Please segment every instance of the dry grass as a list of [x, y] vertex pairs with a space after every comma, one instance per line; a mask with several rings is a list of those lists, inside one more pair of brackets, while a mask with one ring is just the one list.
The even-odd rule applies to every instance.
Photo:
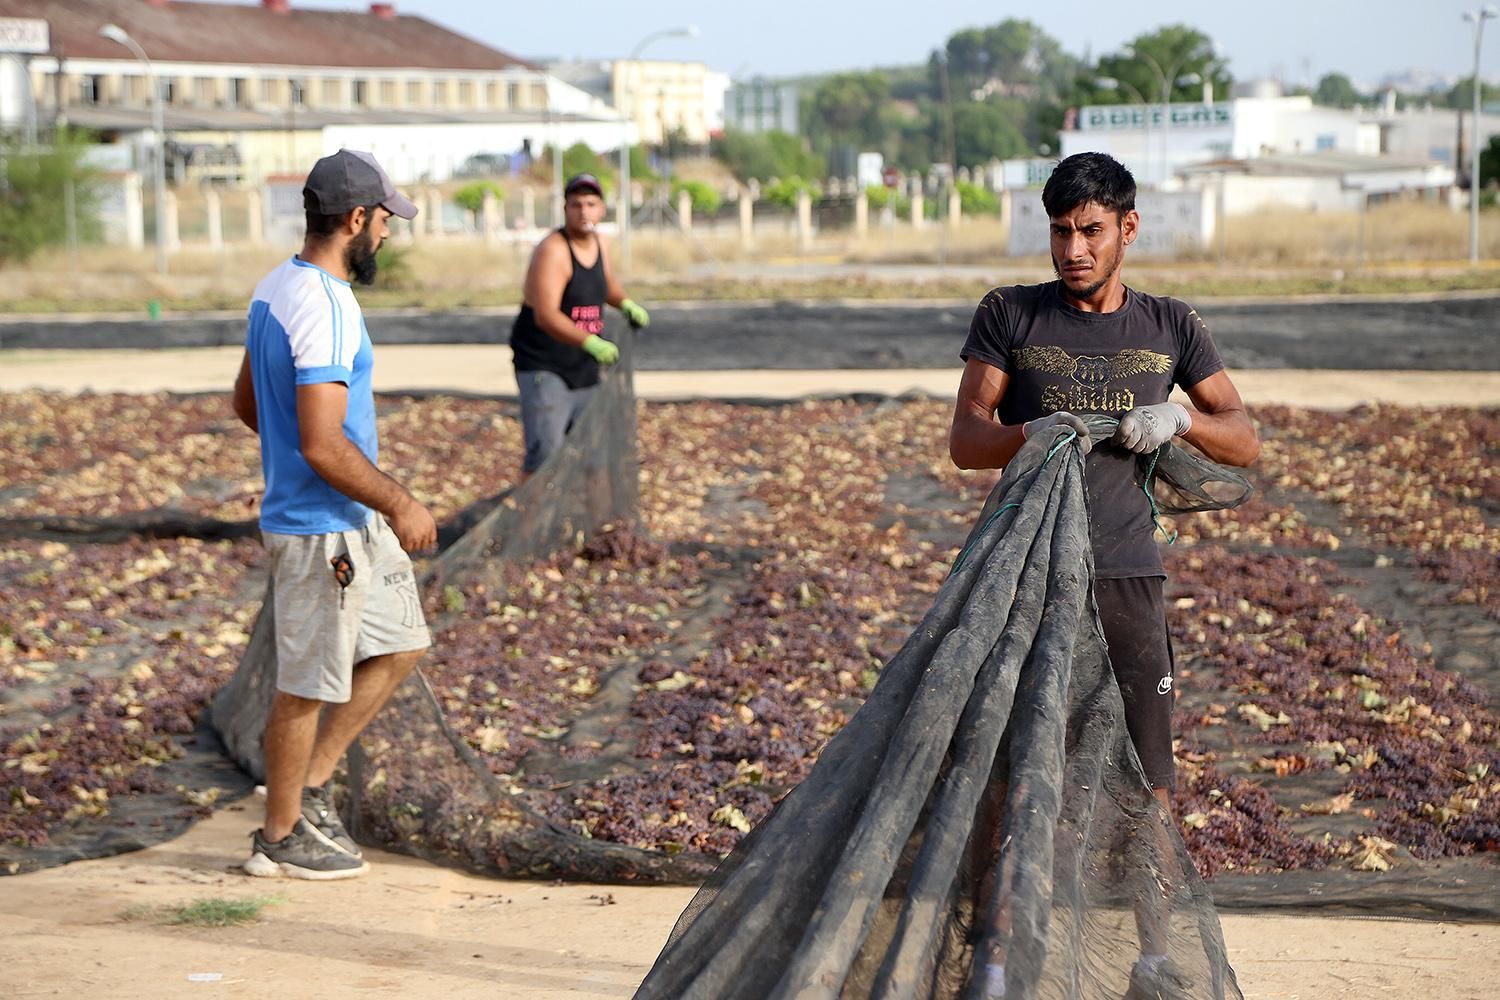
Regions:
[[[1228, 263], [1280, 266], [1358, 266], [1362, 262], [1453, 262], [1467, 257], [1469, 216], [1432, 203], [1408, 202], [1372, 207], [1362, 222], [1359, 213], [1312, 213], [1283, 210], [1230, 219], [1225, 231], [1225, 256]], [[1492, 260], [1500, 257], [1500, 212], [1490, 210], [1481, 215], [1481, 258]]]
[[[849, 231], [825, 231], [804, 251], [784, 219], [769, 220], [749, 249], [741, 246], [733, 219], [701, 227], [691, 238], [671, 229], [639, 228], [633, 236], [629, 285], [656, 299], [869, 298], [967, 298], [998, 282], [1043, 280], [1051, 272], [1044, 256], [1012, 258], [1003, 254], [1004, 229], [997, 220], [970, 220], [953, 232], [937, 221], [916, 232], [904, 225], [889, 229], [873, 218], [868, 236], [857, 240]], [[1467, 265], [1467, 216], [1436, 205], [1410, 203], [1372, 208], [1363, 224], [1356, 213], [1269, 212], [1231, 219], [1221, 259], [1219, 248], [1175, 261], [1132, 259], [1132, 283], [1153, 290], [1201, 296], [1500, 289], [1500, 211], [1490, 210], [1482, 220], [1484, 266]], [[191, 244], [172, 256], [169, 276], [154, 275], [152, 252], [103, 247], [45, 253], [23, 267], [7, 267], [0, 282], [0, 312], [145, 311], [153, 298], [169, 310], [242, 309], [256, 282], [292, 248], [234, 246], [218, 252]], [[360, 293], [369, 306], [452, 308], [514, 305], [531, 251], [530, 240], [489, 246], [472, 239], [449, 238], [410, 245], [402, 253], [400, 285]]]

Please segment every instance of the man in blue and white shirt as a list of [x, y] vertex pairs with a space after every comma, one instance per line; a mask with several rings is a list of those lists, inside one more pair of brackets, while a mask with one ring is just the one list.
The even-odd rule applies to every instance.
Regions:
[[351, 282], [372, 283], [391, 215], [411, 220], [418, 209], [395, 188], [370, 154], [342, 149], [316, 162], [303, 190], [308, 227], [303, 249], [266, 276], [256, 288], [249, 311], [246, 353], [234, 390], [234, 412], [259, 435], [266, 488], [259, 521], [270, 558], [276, 628], [277, 686], [265, 732], [266, 812], [244, 869], [252, 875], [328, 879], [355, 877], [369, 869], [329, 801], [327, 785], [343, 753], [431, 644], [409, 555], [435, 546], [437, 529], [430, 513], [405, 488], [377, 468], [378, 442], [372, 386], [373, 350]]

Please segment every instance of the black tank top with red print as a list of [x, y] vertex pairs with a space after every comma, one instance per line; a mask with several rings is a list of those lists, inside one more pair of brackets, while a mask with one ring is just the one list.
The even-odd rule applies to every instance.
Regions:
[[[540, 327], [531, 306], [523, 304], [513, 326], [510, 341], [516, 371], [551, 371], [561, 376], [570, 388], [584, 388], [599, 382], [599, 365], [589, 354], [580, 348], [556, 339]], [[565, 232], [559, 230], [568, 248], [573, 271], [562, 295], [561, 309], [579, 329], [588, 333], [604, 335], [604, 308], [608, 293], [601, 247], [594, 263], [586, 268], [579, 263]]]

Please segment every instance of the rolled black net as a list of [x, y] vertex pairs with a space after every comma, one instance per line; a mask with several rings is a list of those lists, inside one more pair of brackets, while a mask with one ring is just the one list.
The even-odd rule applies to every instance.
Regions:
[[[352, 834], [362, 842], [487, 874], [603, 881], [692, 881], [712, 869], [712, 860], [689, 854], [669, 855], [585, 838], [547, 820], [521, 803], [506, 780], [491, 773], [447, 722], [426, 678], [418, 667], [350, 750], [341, 810]], [[443, 532], [453, 540], [417, 571], [422, 587], [457, 585], [494, 574], [503, 563], [530, 560], [580, 543], [605, 526], [635, 520], [638, 493], [638, 464], [630, 334], [621, 334], [621, 361], [607, 372], [589, 405], [558, 451], [522, 486], [462, 515], [462, 532]], [[264, 775], [261, 741], [276, 679], [273, 603], [268, 594], [239, 668], [210, 704], [210, 720], [231, 758], [258, 779]]]
[[[683, 914], [637, 995], [642, 998], [895, 997], [1117, 998], [1127, 994], [1138, 955], [1158, 956], [1152, 968], [1174, 997], [1240, 998], [1213, 905], [1169, 816], [1154, 798], [1128, 734], [1096, 611], [1081, 454], [1066, 427], [1033, 438], [1007, 467], [930, 611], [885, 669], [866, 703], [826, 747], [813, 770], [717, 869]], [[1177, 492], [1222, 504], [1231, 473], [1216, 473], [1173, 446], [1158, 457], [1155, 474], [1164, 480], [1187, 470]]]

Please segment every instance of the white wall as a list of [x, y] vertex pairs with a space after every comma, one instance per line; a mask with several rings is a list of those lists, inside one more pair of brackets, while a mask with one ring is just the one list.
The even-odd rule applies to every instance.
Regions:
[[[1103, 151], [1126, 163], [1141, 185], [1167, 182], [1176, 169], [1221, 158], [1253, 158], [1269, 152], [1310, 153], [1322, 148], [1371, 155], [1379, 154], [1380, 127], [1356, 112], [1314, 106], [1309, 97], [1275, 98], [1238, 98], [1229, 103], [1229, 123], [1192, 123], [1191, 114], [1199, 106], [1176, 104], [1172, 106], [1174, 126], [1166, 126], [1160, 105], [1153, 105], [1149, 119], [1141, 106], [1134, 106], [1136, 122], [1122, 127], [1088, 128], [1062, 132], [1062, 156], [1085, 151]], [[1214, 105], [1221, 112], [1225, 104]]]
[[550, 125], [540, 122], [465, 124], [350, 125], [328, 126], [322, 130], [323, 153], [332, 153], [345, 146], [372, 152], [398, 186], [421, 182], [440, 183], [449, 179], [469, 157], [479, 153], [512, 154], [521, 148], [524, 140], [530, 139], [533, 151], [540, 153], [543, 147], [554, 143], [565, 148], [582, 141], [595, 150], [616, 149], [620, 146], [622, 125], [616, 121], [564, 121]]
[[[1227, 217], [1249, 215], [1269, 209], [1281, 208], [1315, 212], [1333, 212], [1357, 210], [1362, 197], [1358, 192], [1344, 190], [1339, 177], [1292, 177], [1252, 176], [1231, 174], [1221, 176], [1224, 187], [1223, 209]], [[1217, 200], [1217, 188], [1220, 178], [1198, 175], [1189, 182], [1194, 189], [1203, 189]]]
[[[1210, 247], [1215, 229], [1215, 209], [1213, 192], [1205, 190], [1171, 192], [1141, 191], [1137, 194], [1137, 210], [1142, 218], [1139, 234], [1130, 252], [1137, 255], [1171, 254]], [[1005, 191], [1010, 204], [1002, 207], [1002, 214], [1010, 219], [1008, 253], [1014, 256], [1045, 255], [1049, 253], [1049, 221], [1041, 202], [1040, 189]]]
[[28, 75], [23, 67], [22, 57], [0, 53], [0, 125], [19, 126], [27, 121], [32, 112], [29, 103]]

